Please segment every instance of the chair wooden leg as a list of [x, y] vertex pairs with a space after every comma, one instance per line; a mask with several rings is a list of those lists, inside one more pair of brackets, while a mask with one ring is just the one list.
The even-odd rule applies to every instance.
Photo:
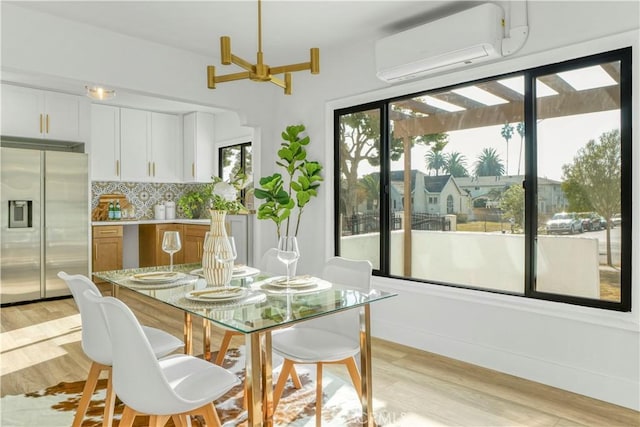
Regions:
[[347, 368], [352, 381], [359, 398], [363, 397], [362, 396], [361, 380], [361, 376], [355, 360], [352, 356], [351, 358], [345, 360], [345, 364]]
[[286, 382], [289, 377], [290, 373], [293, 368], [293, 361], [288, 359], [284, 359], [283, 365], [273, 392], [273, 407], [275, 412], [279, 401], [282, 395]]
[[213, 403], [210, 403], [200, 408], [203, 412], [204, 419], [207, 427], [221, 427], [221, 423]]
[[321, 427], [322, 409], [322, 391], [323, 363], [317, 363], [316, 366], [317, 371], [316, 386], [316, 427]]
[[102, 370], [110, 367], [105, 366], [96, 362], [92, 362], [87, 379], [84, 386], [81, 399], [80, 399], [72, 425], [72, 427], [80, 427], [84, 418], [93, 394], [95, 390], [99, 376]]
[[301, 389], [302, 387], [302, 385], [299, 377], [295, 368], [295, 366], [293, 366], [290, 372], [290, 376], [295, 388], [297, 389]]
[[215, 364], [222, 366], [225, 356], [230, 344], [231, 339], [234, 335], [233, 332], [229, 331], [225, 331], [225, 333], [221, 344], [219, 350], [218, 354], [215, 361]]
[[105, 405], [103, 419], [103, 427], [111, 427], [113, 422], [113, 417], [115, 405], [115, 400], [116, 396], [113, 390], [112, 377], [112, 368], [108, 366], [107, 371], [108, 376], [107, 381], [107, 386], [105, 400]]
[[171, 417], [172, 416], [162, 415], [150, 415], [149, 423], [149, 427], [164, 427], [166, 423]]
[[188, 415], [184, 415], [180, 414], [181, 415], [173, 415], [171, 418], [173, 422], [176, 427], [190, 427], [191, 425], [190, 420]]
[[136, 412], [131, 408], [130, 407], [125, 405], [119, 425], [119, 427], [131, 427], [136, 416]]

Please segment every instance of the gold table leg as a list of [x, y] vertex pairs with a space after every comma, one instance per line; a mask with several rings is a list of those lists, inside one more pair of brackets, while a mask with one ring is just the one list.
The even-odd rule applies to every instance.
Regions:
[[211, 359], [211, 323], [208, 319], [204, 318], [203, 319], [203, 358], [208, 361], [212, 360]]
[[184, 316], [184, 326], [183, 330], [184, 340], [185, 345], [184, 348], [185, 354], [190, 355], [194, 354], [193, 353], [192, 330], [192, 321], [191, 314], [185, 311]]
[[361, 366], [361, 383], [362, 393], [361, 397], [362, 413], [362, 426], [374, 427], [374, 421], [372, 403], [372, 384], [371, 361], [371, 347], [370, 324], [370, 304], [365, 304], [360, 310], [360, 344]]
[[246, 385], [248, 417], [248, 427], [259, 427], [263, 425], [262, 405], [261, 374], [261, 356], [260, 335], [258, 332], [245, 335], [246, 361]]
[[273, 426], [274, 404], [273, 400], [272, 359], [272, 338], [271, 331], [264, 332], [263, 341], [262, 381], [263, 399], [263, 409], [264, 425], [267, 427]]

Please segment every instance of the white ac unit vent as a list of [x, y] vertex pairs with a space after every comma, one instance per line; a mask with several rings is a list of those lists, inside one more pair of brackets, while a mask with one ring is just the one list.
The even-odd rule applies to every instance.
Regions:
[[377, 73], [378, 78], [387, 82], [395, 82], [417, 78], [430, 74], [497, 58], [502, 56], [501, 45], [504, 34], [504, 11], [499, 5], [486, 3], [458, 13], [442, 18], [382, 39], [377, 41], [375, 46]]

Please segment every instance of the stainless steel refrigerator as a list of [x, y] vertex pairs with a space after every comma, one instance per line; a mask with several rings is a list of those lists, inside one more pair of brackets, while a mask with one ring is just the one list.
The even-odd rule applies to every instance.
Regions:
[[0, 249], [0, 288], [2, 304], [50, 298], [69, 294], [66, 284], [56, 276], [59, 271], [75, 274], [89, 275], [89, 198], [88, 163], [86, 154], [56, 151], [46, 151], [4, 147], [0, 149], [1, 201], [0, 219], [1, 223]]

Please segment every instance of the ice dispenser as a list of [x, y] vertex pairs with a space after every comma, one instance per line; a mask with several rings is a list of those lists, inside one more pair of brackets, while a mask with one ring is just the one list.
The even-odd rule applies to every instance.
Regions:
[[9, 200], [9, 228], [28, 228], [32, 227], [32, 200]]

